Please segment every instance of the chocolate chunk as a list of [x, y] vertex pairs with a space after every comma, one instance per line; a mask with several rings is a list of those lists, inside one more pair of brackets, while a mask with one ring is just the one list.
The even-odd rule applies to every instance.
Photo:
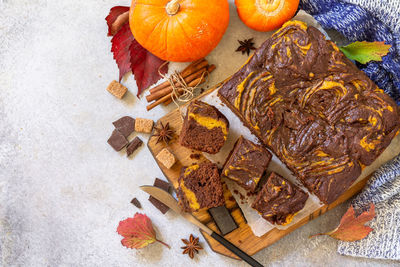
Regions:
[[164, 204], [155, 198], [151, 196], [150, 196], [148, 200], [159, 210], [164, 214], [169, 210], [169, 207]]
[[123, 148], [128, 144], [128, 140], [126, 139], [122, 133], [115, 129], [112, 133], [111, 137], [109, 138], [107, 142], [115, 149], [113, 150], [119, 151]]
[[153, 186], [160, 188], [168, 192], [170, 187], [170, 183], [162, 180], [158, 178], [156, 178], [153, 184]]
[[143, 144], [142, 140], [138, 137], [136, 137], [128, 144], [127, 149], [127, 155], [128, 157], [135, 151]]
[[[155, 198], [151, 196], [150, 195], [149, 200], [157, 209], [158, 209], [164, 214], [169, 210], [168, 206], [167, 206]], [[162, 180], [158, 178], [156, 178], [153, 184], [153, 186], [157, 187], [166, 191], [169, 192], [170, 184], [171, 183]]]
[[225, 235], [238, 228], [238, 227], [228, 210], [225, 206], [221, 206], [213, 208], [212, 208], [208, 210], [208, 211], [214, 220], [216, 224], [222, 235]]
[[135, 120], [132, 118], [128, 116], [125, 116], [113, 122], [113, 124], [117, 130], [121, 132], [126, 138], [134, 131], [135, 127]]
[[135, 206], [140, 209], [142, 208], [141, 204], [137, 198], [133, 198], [131, 201], [131, 203]]

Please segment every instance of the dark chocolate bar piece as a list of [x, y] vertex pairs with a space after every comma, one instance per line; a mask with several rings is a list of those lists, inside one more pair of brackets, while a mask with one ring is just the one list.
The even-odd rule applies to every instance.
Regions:
[[121, 132], [126, 138], [134, 131], [135, 125], [135, 119], [132, 118], [128, 116], [125, 116], [113, 122], [113, 124], [117, 130]]
[[225, 235], [238, 228], [238, 227], [228, 210], [225, 206], [220, 206], [218, 207], [210, 208], [208, 211], [214, 220], [216, 224], [222, 235]]
[[142, 140], [138, 137], [136, 137], [128, 144], [127, 149], [127, 155], [128, 157], [132, 154], [143, 144]]
[[169, 207], [164, 204], [152, 196], [150, 196], [148, 200], [159, 210], [164, 214], [169, 210]]
[[119, 151], [123, 148], [128, 144], [128, 141], [122, 133], [115, 129], [112, 133], [111, 137], [109, 138], [107, 142], [112, 146], [115, 151]]
[[158, 178], [156, 178], [153, 184], [153, 186], [160, 188], [168, 192], [170, 188], [170, 183], [165, 181]]
[[[170, 208], [155, 198], [151, 196], [150, 195], [149, 200], [157, 209], [159, 209], [164, 215], [169, 209]], [[169, 192], [170, 184], [171, 183], [162, 180], [158, 178], [156, 178], [153, 184], [153, 186], [160, 188], [168, 192]]]

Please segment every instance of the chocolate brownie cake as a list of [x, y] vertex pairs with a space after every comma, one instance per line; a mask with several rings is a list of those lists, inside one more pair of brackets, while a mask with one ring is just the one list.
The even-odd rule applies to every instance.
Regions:
[[369, 165], [380, 155], [399, 131], [400, 123], [400, 114], [395, 102], [379, 88], [343, 54], [333, 42], [326, 40], [323, 34], [315, 28], [298, 21], [289, 21], [260, 47], [249, 61], [222, 86], [218, 92], [221, 99], [244, 123], [258, 138], [276, 154], [308, 189], [315, 194], [325, 203], [332, 203], [356, 180], [364, 166]]
[[257, 195], [256, 199], [252, 205], [252, 208], [256, 209], [261, 215], [265, 219], [271, 223], [275, 224], [284, 225], [291, 222], [295, 214], [303, 208], [308, 197], [308, 194], [282, 177], [275, 173], [271, 173], [268, 178], [261, 191]]
[[183, 210], [188, 212], [195, 211], [204, 208], [210, 208], [224, 205], [225, 202], [223, 192], [223, 188], [217, 165], [208, 161], [205, 161], [201, 163], [182, 168], [180, 176], [178, 180], [178, 188], [177, 195], [179, 199], [179, 203], [182, 207]]
[[224, 144], [228, 134], [229, 128], [229, 122], [224, 115], [213, 106], [200, 101], [193, 101], [188, 107], [186, 115], [183, 124], [179, 139], [181, 145], [189, 148], [205, 152], [212, 154], [216, 154]]
[[222, 171], [222, 175], [236, 182], [250, 192], [254, 192], [262, 176], [266, 170], [271, 159], [272, 155], [267, 149], [248, 140], [241, 136], [236, 142], [225, 163]]

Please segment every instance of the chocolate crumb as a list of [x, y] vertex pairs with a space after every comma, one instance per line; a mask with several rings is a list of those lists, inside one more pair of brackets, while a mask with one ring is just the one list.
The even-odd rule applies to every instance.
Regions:
[[236, 189], [232, 192], [234, 192], [234, 194], [239, 194], [238, 190]]
[[127, 155], [128, 157], [132, 154], [143, 144], [142, 140], [138, 137], [136, 137], [128, 144], [127, 149]]
[[196, 159], [196, 160], [200, 159], [201, 155], [202, 154], [195, 153], [193, 154], [191, 154], [190, 157], [192, 159]]
[[131, 202], [133, 205], [140, 209], [142, 208], [141, 204], [137, 198], [136, 197], [132, 199]]
[[134, 119], [129, 116], [124, 116], [117, 120], [112, 123], [116, 129], [122, 133], [126, 138], [134, 131], [135, 127], [135, 119]]
[[110, 137], [107, 141], [110, 146], [112, 146], [115, 151], [119, 151], [123, 148], [128, 144], [128, 141], [123, 134], [116, 129], [115, 129]]

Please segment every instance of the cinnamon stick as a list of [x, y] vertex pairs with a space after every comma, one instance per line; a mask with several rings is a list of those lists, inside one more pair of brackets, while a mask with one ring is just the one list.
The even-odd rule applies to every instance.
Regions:
[[[157, 100], [146, 107], [148, 111], [152, 109], [162, 103], [166, 102], [167, 101], [171, 101], [172, 103], [172, 93], [170, 93]], [[190, 86], [195, 86], [195, 85], [203, 83], [205, 81], [205, 77], [199, 77], [187, 85]], [[183, 92], [183, 90], [181, 86], [177, 91], [178, 94], [182, 94]]]
[[[208, 65], [207, 73], [208, 71], [207, 75], [208, 75], [213, 71], [215, 70], [216, 66], [214, 65], [210, 65], [209, 67]], [[170, 98], [168, 98], [165, 102], [161, 103], [165, 106], [169, 105], [172, 101], [172, 97]], [[200, 83], [200, 84], [204, 82], [204, 81]]]
[[[206, 81], [206, 77], [213, 71], [214, 71], [216, 67], [215, 65], [211, 65], [207, 67], [207, 71], [206, 75], [202, 75], [188, 83], [187, 82], [188, 87], [193, 87], [203, 83]], [[169, 93], [162, 97], [158, 99], [146, 107], [148, 111], [152, 109], [162, 103], [166, 104], [164, 105], [171, 103], [172, 101], [173, 94], [171, 90], [171, 93]], [[178, 87], [180, 88], [177, 88], [177, 94], [182, 94], [184, 91], [182, 87]]]
[[[156, 100], [172, 92], [173, 90], [172, 84], [168, 86], [155, 92], [151, 94], [146, 96], [147, 103], [148, 102], [152, 102], [150, 101]], [[201, 77], [206, 70], [207, 72], [207, 67], [204, 67], [199, 70], [184, 78], [185, 83], [187, 84], [191, 82], [195, 79]]]
[[[181, 76], [184, 78], [186, 77], [195, 71], [199, 69], [198, 67], [199, 65], [202, 67], [203, 67], [208, 65], [208, 62], [203, 58], [204, 59], [200, 59], [193, 62], [189, 65], [181, 72]], [[170, 86], [169, 80], [164, 82], [154, 87], [149, 90], [150, 94], [151, 94], [169, 86]], [[174, 80], [175, 83], [178, 82]]]

